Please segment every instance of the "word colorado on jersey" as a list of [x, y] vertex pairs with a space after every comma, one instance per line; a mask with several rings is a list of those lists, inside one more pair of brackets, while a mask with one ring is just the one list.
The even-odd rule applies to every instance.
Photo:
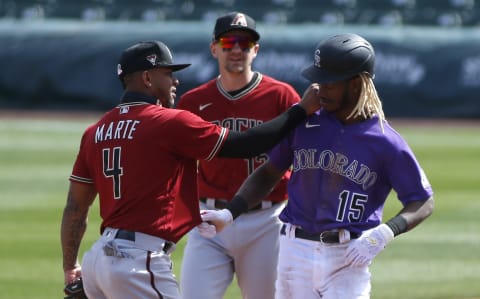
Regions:
[[317, 149], [303, 149], [294, 151], [293, 172], [305, 169], [318, 169], [318, 168], [341, 175], [362, 186], [363, 190], [366, 190], [376, 182], [378, 176], [376, 172], [371, 171], [369, 167], [356, 161], [358, 160], [349, 161], [348, 157], [340, 153], [335, 153], [330, 150], [325, 150], [317, 154]]
[[111, 122], [107, 125], [103, 124], [97, 127], [95, 137], [95, 144], [103, 141], [125, 139], [129, 139], [129, 140], [133, 139], [133, 133], [135, 132], [136, 128], [140, 121], [136, 120], [122, 120], [115, 122]]

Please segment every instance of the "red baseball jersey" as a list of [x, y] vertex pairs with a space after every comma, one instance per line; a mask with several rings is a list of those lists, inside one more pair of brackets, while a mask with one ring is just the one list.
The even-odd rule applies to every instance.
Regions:
[[[300, 98], [298, 94], [290, 85], [261, 74], [257, 72], [257, 77], [246, 89], [233, 96], [223, 89], [218, 79], [212, 80], [184, 94], [178, 104], [178, 108], [188, 110], [198, 115], [203, 119], [235, 131], [243, 131], [274, 118], [285, 111], [294, 104], [299, 102]], [[269, 158], [265, 153], [253, 158], [247, 159], [238, 159], [216, 158], [211, 161], [199, 161], [198, 174], [199, 197], [205, 197], [231, 199], [249, 174]], [[291, 173], [287, 172], [267, 199], [277, 202], [288, 198], [286, 183]]]
[[102, 219], [102, 230], [106, 227], [125, 229], [157, 236], [170, 241], [176, 242], [193, 227], [201, 222], [198, 206], [196, 175], [196, 161], [200, 159], [209, 160], [216, 155], [226, 139], [229, 130], [205, 121], [190, 112], [165, 108], [143, 102], [122, 104], [106, 113], [97, 123], [89, 127], [83, 135], [80, 148], [70, 180], [81, 183], [94, 184], [100, 196], [100, 211]]

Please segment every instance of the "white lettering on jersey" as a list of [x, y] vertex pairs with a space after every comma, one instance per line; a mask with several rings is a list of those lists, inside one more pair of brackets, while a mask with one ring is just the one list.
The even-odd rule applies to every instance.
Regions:
[[369, 167], [356, 161], [358, 160], [349, 161], [348, 157], [340, 153], [335, 153], [329, 150], [324, 150], [318, 154], [316, 149], [302, 149], [294, 151], [293, 172], [295, 172], [307, 169], [322, 169], [322, 170], [338, 174], [362, 186], [363, 190], [366, 190], [375, 184], [378, 176], [376, 172], [371, 171]]
[[97, 127], [95, 137], [95, 144], [103, 141], [112, 140], [118, 140], [123, 139], [132, 140], [134, 137], [134, 133], [140, 121], [136, 120], [121, 120], [117, 122], [111, 122], [107, 125], [103, 124]]
[[218, 120], [212, 121], [212, 123], [216, 124], [234, 131], [240, 132], [259, 125], [263, 123], [263, 121], [261, 120], [245, 118], [233, 118], [229, 117], [231, 118], [226, 118], [220, 121]]

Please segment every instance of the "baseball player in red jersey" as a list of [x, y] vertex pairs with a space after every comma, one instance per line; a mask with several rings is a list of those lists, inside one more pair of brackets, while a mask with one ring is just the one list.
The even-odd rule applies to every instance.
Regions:
[[[287, 171], [273, 191], [263, 202], [238, 219], [234, 225], [212, 239], [203, 238], [195, 228], [190, 234], [183, 255], [180, 286], [183, 299], [222, 299], [235, 273], [243, 298], [259, 298], [266, 299], [274, 297], [279, 233], [281, 226], [278, 216], [287, 197], [286, 183], [290, 174]], [[282, 113], [301, 99], [293, 88], [289, 85], [252, 70], [252, 64], [259, 50], [259, 34], [256, 30], [255, 21], [247, 15], [239, 12], [233, 12], [219, 17], [216, 22], [210, 47], [212, 56], [218, 60], [220, 76], [184, 94], [178, 104], [178, 108], [188, 110], [211, 122], [236, 131], [243, 131], [269, 120]], [[200, 203], [202, 209], [223, 208], [227, 201], [232, 198], [242, 183], [250, 173], [268, 159], [267, 153], [248, 159], [234, 159], [216, 158], [210, 161], [200, 160], [198, 166], [198, 180]]]
[[[103, 115], [99, 121], [87, 128], [84, 133], [70, 179], [70, 185], [61, 226], [61, 240], [63, 256], [64, 281], [67, 285], [82, 277], [86, 294], [89, 298], [102, 299], [161, 298], [176, 299], [180, 297], [177, 283], [172, 271], [170, 252], [175, 248], [175, 244], [183, 235], [201, 222], [198, 206], [196, 174], [196, 161], [222, 157], [245, 158], [255, 156], [269, 149], [308, 115], [319, 109], [320, 105], [315, 96], [317, 89], [309, 86], [301, 103], [269, 122], [244, 132], [237, 132], [208, 122], [189, 112], [170, 108], [174, 102], [179, 81], [173, 76], [173, 72], [185, 68], [189, 64], [174, 64], [171, 53], [166, 45], [157, 41], [137, 43], [123, 52], [118, 65], [118, 75], [125, 89], [120, 104]], [[88, 211], [98, 193], [102, 220], [100, 231], [102, 235], [84, 255], [81, 268], [78, 260], [78, 253], [81, 240], [86, 229]]]

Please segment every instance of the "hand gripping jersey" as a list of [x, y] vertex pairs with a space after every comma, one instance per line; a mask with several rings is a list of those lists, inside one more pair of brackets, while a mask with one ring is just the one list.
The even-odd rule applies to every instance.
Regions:
[[[287, 84], [256, 72], [256, 77], [247, 88], [233, 96], [224, 90], [216, 78], [184, 94], [178, 104], [178, 108], [188, 110], [198, 115], [203, 119], [235, 131], [243, 131], [274, 118], [285, 111], [301, 99], [293, 88]], [[247, 177], [255, 169], [269, 158], [265, 153], [253, 158], [245, 159], [236, 159], [216, 158], [211, 161], [199, 161], [198, 180], [200, 197], [224, 198], [230, 200]], [[288, 171], [267, 199], [275, 202], [282, 201], [287, 198], [286, 184], [290, 174]]]
[[382, 219], [383, 207], [386, 199], [392, 188], [396, 191], [399, 200], [403, 203], [426, 199], [432, 195], [432, 189], [424, 173], [406, 142], [395, 130], [385, 123], [385, 132], [383, 133], [376, 117], [359, 123], [343, 125], [332, 115], [323, 110], [309, 117], [271, 151], [270, 162], [283, 169], [293, 165], [291, 178], [288, 186], [289, 198], [288, 205], [280, 215], [280, 219], [291, 224], [300, 226], [305, 230], [312, 233], [341, 228], [357, 233], [379, 225]]
[[100, 197], [100, 212], [103, 220], [102, 230], [106, 227], [120, 228], [152, 235], [171, 241], [176, 242], [193, 227], [201, 222], [198, 210], [196, 175], [196, 160], [201, 159], [210, 160], [218, 153], [226, 138], [228, 130], [204, 121], [190, 112], [164, 108], [144, 102], [132, 102], [120, 105], [108, 112], [95, 124], [89, 127], [83, 135], [80, 148], [70, 180], [95, 185]]

